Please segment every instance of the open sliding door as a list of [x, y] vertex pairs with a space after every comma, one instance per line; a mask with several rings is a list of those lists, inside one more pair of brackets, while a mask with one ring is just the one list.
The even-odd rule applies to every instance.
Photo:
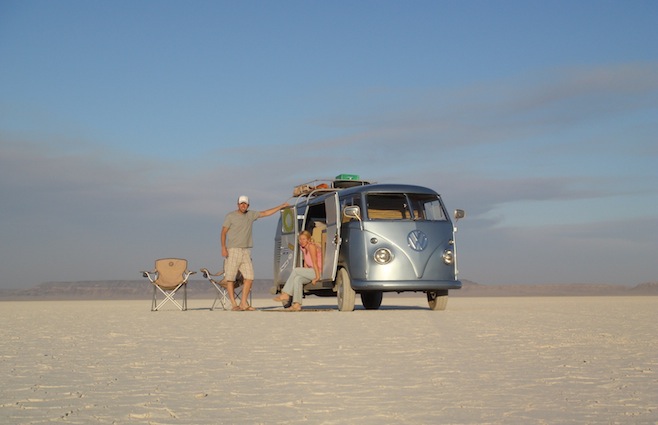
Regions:
[[322, 280], [335, 280], [337, 269], [339, 250], [341, 243], [340, 231], [341, 221], [338, 193], [335, 193], [325, 199], [326, 219], [327, 228], [326, 231], [326, 244], [322, 275]]
[[296, 250], [298, 234], [298, 229], [296, 213], [296, 208], [292, 206], [281, 211], [281, 233], [277, 239], [279, 243], [276, 247], [279, 251], [275, 257], [279, 259], [276, 265], [278, 269], [275, 273], [275, 283], [282, 283], [287, 280], [296, 264]]

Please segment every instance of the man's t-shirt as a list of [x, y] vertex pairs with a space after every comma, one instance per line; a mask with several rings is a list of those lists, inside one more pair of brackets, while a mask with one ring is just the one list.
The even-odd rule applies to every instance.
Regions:
[[252, 224], [259, 218], [260, 212], [249, 210], [244, 214], [239, 211], [234, 211], [227, 214], [224, 221], [223, 226], [229, 229], [227, 235], [226, 248], [250, 248], [253, 246], [252, 233]]

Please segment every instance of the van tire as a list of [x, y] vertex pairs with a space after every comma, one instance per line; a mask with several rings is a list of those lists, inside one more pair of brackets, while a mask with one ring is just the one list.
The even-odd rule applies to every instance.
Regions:
[[348, 270], [344, 268], [339, 268], [336, 277], [336, 290], [338, 310], [341, 311], [354, 311], [355, 299], [356, 294], [354, 290], [351, 286], [351, 281]]
[[427, 298], [430, 309], [434, 311], [442, 311], [447, 308], [448, 296], [448, 290], [442, 290], [438, 291], [427, 291]]
[[360, 293], [362, 304], [366, 310], [377, 310], [381, 305], [383, 297], [383, 291], [369, 291]]

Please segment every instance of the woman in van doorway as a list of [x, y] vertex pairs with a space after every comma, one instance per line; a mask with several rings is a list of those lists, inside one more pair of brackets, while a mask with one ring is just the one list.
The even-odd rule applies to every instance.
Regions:
[[304, 230], [299, 234], [299, 246], [303, 255], [304, 263], [304, 267], [298, 267], [294, 268], [282, 289], [281, 294], [273, 299], [276, 301], [286, 303], [292, 298], [292, 304], [288, 309], [294, 311], [300, 311], [302, 308], [303, 290], [303, 286], [308, 283], [314, 284], [320, 280], [322, 269], [322, 255], [320, 247], [312, 240], [310, 231]]

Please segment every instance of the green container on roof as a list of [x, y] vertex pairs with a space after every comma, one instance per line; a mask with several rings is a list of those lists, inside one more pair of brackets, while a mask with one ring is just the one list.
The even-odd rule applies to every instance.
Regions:
[[360, 180], [359, 176], [354, 174], [340, 174], [334, 178], [337, 180]]

